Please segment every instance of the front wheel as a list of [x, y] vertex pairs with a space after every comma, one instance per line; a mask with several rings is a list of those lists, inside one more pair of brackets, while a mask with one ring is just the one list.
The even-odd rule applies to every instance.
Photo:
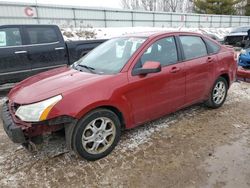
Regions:
[[211, 89], [209, 100], [207, 102], [207, 106], [213, 108], [218, 108], [222, 106], [225, 101], [227, 96], [228, 86], [227, 82], [223, 77], [219, 77], [216, 81], [214, 85], [213, 86], [212, 91]]
[[93, 111], [88, 114], [78, 122], [75, 128], [73, 136], [73, 147], [76, 153], [82, 157], [88, 160], [93, 161], [104, 157], [111, 153], [114, 148], [117, 144], [120, 139], [121, 131], [121, 124], [117, 115], [113, 112], [109, 110], [105, 109], [98, 109]]

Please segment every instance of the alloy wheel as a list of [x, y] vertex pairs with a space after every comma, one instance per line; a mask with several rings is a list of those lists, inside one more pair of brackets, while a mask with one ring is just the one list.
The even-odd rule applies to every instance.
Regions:
[[110, 119], [106, 117], [99, 117], [90, 122], [86, 127], [83, 132], [82, 137], [82, 143], [83, 147], [88, 153], [93, 154], [98, 154], [102, 153], [108, 149], [113, 143], [115, 138], [116, 132], [116, 128], [114, 122]]

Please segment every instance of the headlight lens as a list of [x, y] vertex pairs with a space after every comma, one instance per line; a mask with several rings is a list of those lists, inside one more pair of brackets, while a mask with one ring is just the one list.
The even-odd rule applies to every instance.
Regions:
[[18, 117], [23, 121], [30, 122], [37, 122], [41, 121], [46, 120], [47, 117], [54, 105], [62, 99], [62, 96], [60, 95], [48, 99], [37, 103], [26, 105], [20, 106], [17, 110], [15, 114]]

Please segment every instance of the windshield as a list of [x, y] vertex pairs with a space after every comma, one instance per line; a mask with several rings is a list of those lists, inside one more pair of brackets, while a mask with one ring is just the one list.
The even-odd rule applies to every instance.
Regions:
[[76, 69], [81, 71], [86, 70], [89, 72], [100, 74], [112, 74], [120, 72], [121, 70], [134, 53], [142, 44], [146, 39], [147, 38], [145, 38], [123, 37], [125, 38], [116, 38], [109, 40], [106, 42], [102, 44], [93, 50], [86, 56], [74, 63], [72, 67]]
[[246, 32], [250, 29], [250, 26], [246, 27], [241, 27], [233, 29], [231, 32], [232, 33]]

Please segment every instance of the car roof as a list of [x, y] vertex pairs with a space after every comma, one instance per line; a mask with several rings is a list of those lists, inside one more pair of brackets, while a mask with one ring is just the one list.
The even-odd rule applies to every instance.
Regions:
[[202, 36], [202, 34], [194, 32], [188, 32], [172, 31], [148, 31], [146, 32], [138, 32], [124, 35], [122, 36], [131, 37], [140, 37], [153, 38], [158, 36], [167, 35], [191, 35]]
[[239, 26], [241, 27], [236, 27], [232, 29], [231, 33], [240, 33], [247, 32], [250, 28], [250, 26]]

